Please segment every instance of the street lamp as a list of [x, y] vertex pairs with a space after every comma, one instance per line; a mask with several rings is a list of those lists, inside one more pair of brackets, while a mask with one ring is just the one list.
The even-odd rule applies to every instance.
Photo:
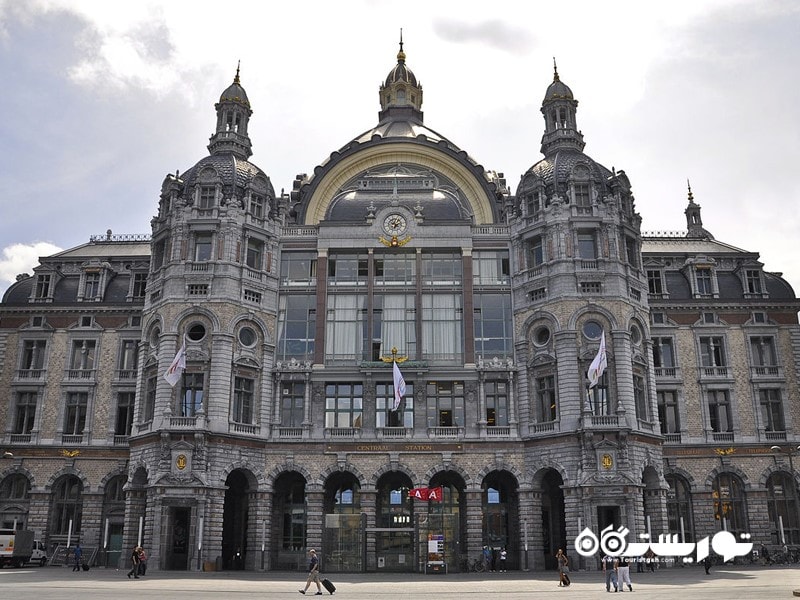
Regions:
[[[773, 445], [770, 449], [774, 453], [788, 456], [789, 462], [789, 468], [791, 480], [791, 498], [794, 506], [796, 522], [792, 524], [792, 532], [800, 526], [800, 506], [797, 491], [796, 473], [793, 464], [793, 459], [794, 455], [800, 453], [800, 446], [792, 447], [785, 450], [781, 447], [777, 445]], [[786, 546], [782, 515], [778, 514], [778, 507], [776, 502], [775, 508], [778, 521], [779, 531], [781, 538], [781, 545]], [[784, 490], [784, 498], [786, 498], [786, 494]]]

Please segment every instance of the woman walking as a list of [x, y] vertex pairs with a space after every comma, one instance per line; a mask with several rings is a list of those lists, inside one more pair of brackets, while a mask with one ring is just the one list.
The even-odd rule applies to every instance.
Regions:
[[568, 573], [569, 573], [569, 560], [567, 556], [563, 551], [563, 549], [559, 549], [555, 556], [557, 560], [559, 573], [559, 587], [565, 587], [570, 585], [571, 583]]

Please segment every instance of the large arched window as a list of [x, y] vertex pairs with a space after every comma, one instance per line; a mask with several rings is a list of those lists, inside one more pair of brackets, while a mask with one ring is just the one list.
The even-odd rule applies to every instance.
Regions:
[[668, 529], [671, 534], [683, 534], [680, 542], [690, 542], [694, 540], [694, 529], [692, 517], [692, 504], [689, 484], [683, 477], [672, 474], [664, 476], [670, 488], [667, 494], [667, 509]]
[[712, 488], [713, 513], [719, 528], [736, 534], [749, 533], [747, 513], [747, 507], [743, 484], [740, 478], [733, 473], [725, 472], [718, 475], [714, 480]]
[[52, 536], [67, 536], [71, 533], [73, 542], [78, 539], [81, 526], [82, 504], [82, 483], [78, 477], [69, 474], [57, 481], [53, 488], [50, 531]]
[[800, 544], [800, 524], [798, 520], [798, 501], [797, 488], [791, 474], [784, 472], [776, 472], [771, 475], [767, 482], [767, 494], [769, 522], [771, 533], [771, 543], [776, 544]]

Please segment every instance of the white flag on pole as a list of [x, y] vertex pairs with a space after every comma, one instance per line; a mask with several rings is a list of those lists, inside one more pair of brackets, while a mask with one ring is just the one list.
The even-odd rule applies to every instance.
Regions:
[[605, 338], [604, 331], [601, 335], [600, 345], [597, 354], [590, 365], [588, 372], [589, 385], [589, 389], [593, 388], [599, 381], [607, 366], [607, 362]]
[[393, 362], [393, 373], [394, 395], [394, 402], [392, 410], [395, 412], [398, 408], [406, 391], [406, 384], [402, 374], [398, 366], [397, 362]]
[[171, 387], [174, 387], [181, 378], [183, 372], [186, 366], [186, 342], [184, 336], [182, 346], [178, 351], [170, 366], [165, 373], [164, 377]]

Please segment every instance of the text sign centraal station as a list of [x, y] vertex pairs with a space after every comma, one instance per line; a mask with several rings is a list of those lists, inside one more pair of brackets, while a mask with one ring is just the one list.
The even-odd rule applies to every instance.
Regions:
[[412, 443], [392, 443], [388, 444], [376, 443], [357, 443], [327, 444], [326, 448], [326, 452], [366, 452], [370, 453], [401, 452], [462, 452], [463, 448], [462, 444], [443, 444], [421, 443]]

